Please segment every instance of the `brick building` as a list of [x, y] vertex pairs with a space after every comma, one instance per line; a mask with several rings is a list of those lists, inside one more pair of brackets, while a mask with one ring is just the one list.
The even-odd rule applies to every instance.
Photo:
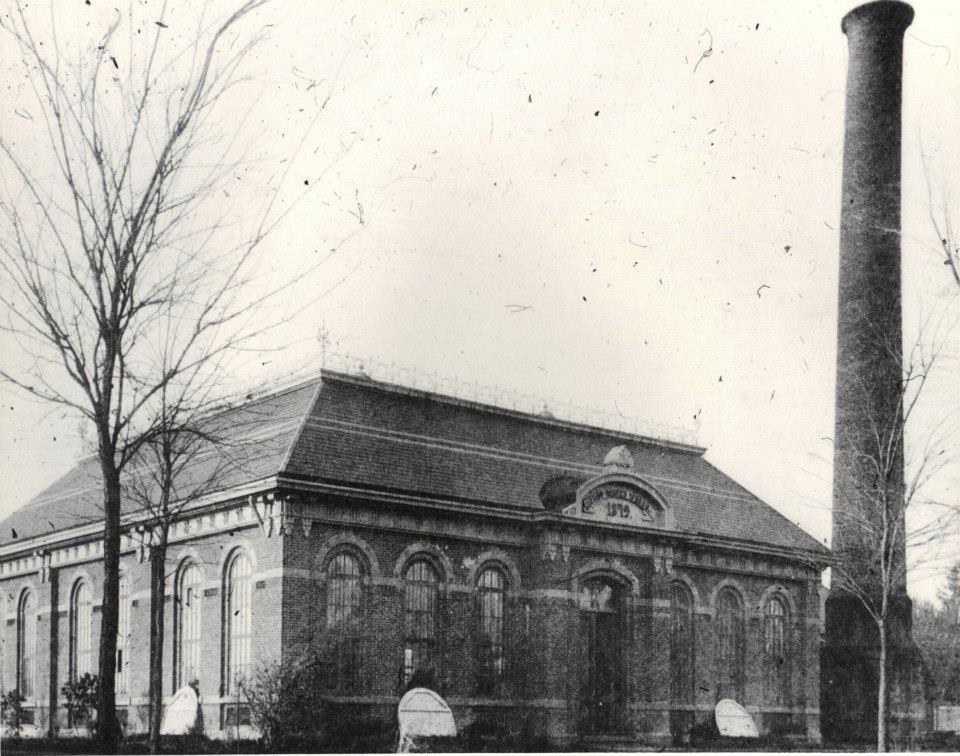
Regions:
[[[164, 666], [165, 694], [198, 679], [207, 734], [221, 733], [246, 719], [234, 678], [258, 660], [315, 649], [323, 660], [326, 701], [344, 718], [392, 720], [401, 689], [414, 673], [427, 680], [450, 702], [460, 727], [494, 725], [563, 742], [594, 736], [663, 743], [711, 717], [716, 700], [733, 697], [751, 711], [762, 730], [819, 740], [820, 572], [830, 558], [824, 547], [704, 460], [702, 448], [526, 414], [329, 371], [319, 378], [250, 402], [233, 412], [250, 451], [222, 480], [221, 491], [193, 503], [173, 529], [169, 554]], [[3, 689], [19, 688], [37, 725], [65, 728], [59, 690], [64, 681], [96, 666], [101, 585], [98, 468], [88, 459], [0, 525], [0, 581], [3, 603]], [[145, 728], [149, 624], [149, 565], [139, 544], [136, 511], [124, 518], [117, 695], [122, 720], [130, 730]], [[220, 452], [213, 448], [196, 459], [195, 476], [216, 464]]]

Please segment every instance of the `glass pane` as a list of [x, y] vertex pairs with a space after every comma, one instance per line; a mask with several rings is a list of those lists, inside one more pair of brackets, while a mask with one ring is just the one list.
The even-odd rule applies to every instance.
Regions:
[[175, 653], [176, 663], [174, 681], [174, 689], [179, 688], [199, 678], [202, 593], [200, 568], [195, 563], [188, 563], [181, 571], [177, 592]]
[[18, 662], [18, 686], [21, 696], [28, 699], [34, 698], [36, 694], [35, 687], [35, 667], [36, 645], [36, 614], [33, 593], [28, 591], [22, 598], [18, 614], [18, 633], [17, 644], [19, 657]]
[[225, 604], [226, 611], [227, 641], [226, 666], [224, 679], [225, 695], [232, 695], [238, 692], [237, 682], [246, 672], [249, 666], [250, 656], [252, 618], [251, 613], [251, 562], [245, 553], [239, 552], [230, 564], [226, 583], [227, 593]]
[[410, 650], [412, 658], [412, 670], [432, 665], [437, 621], [436, 617], [437, 605], [438, 576], [433, 566], [423, 560], [418, 560], [411, 563], [405, 571], [404, 600], [404, 647]]

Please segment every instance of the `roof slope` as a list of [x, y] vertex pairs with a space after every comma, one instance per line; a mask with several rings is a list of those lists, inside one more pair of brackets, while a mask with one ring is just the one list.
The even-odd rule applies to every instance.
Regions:
[[700, 449], [491, 407], [351, 377], [328, 375], [292, 451], [284, 471], [287, 475], [467, 501], [520, 510], [543, 510], [539, 495], [545, 481], [562, 473], [597, 474], [605, 454], [615, 445], [625, 444], [635, 459], [635, 472], [656, 486], [672, 505], [678, 529], [701, 535], [744, 540], [781, 547], [826, 552], [824, 546], [705, 460]]
[[[544, 509], [538, 494], [546, 481], [560, 474], [594, 475], [611, 446], [625, 444], [635, 459], [635, 471], [658, 488], [672, 505], [678, 529], [700, 535], [743, 540], [782, 548], [826, 551], [817, 541], [707, 462], [701, 449], [501, 409], [325, 371], [323, 377], [249, 403], [222, 415], [225, 425], [237, 427], [240, 440], [227, 465], [216, 448], [200, 455], [186, 476], [202, 481], [211, 469], [224, 469], [217, 486], [224, 490], [275, 475], [291, 480], [316, 480], [379, 490], [464, 501], [491, 507], [530, 511]], [[0, 524], [0, 544], [10, 544], [14, 528], [21, 539], [101, 519], [99, 467], [95, 458], [86, 460]]]
[[[184, 468], [179, 484], [180, 491], [224, 490], [275, 475], [280, 469], [316, 394], [318, 380], [255, 400], [215, 416], [213, 421], [217, 427], [216, 437], [224, 442], [200, 450]], [[0, 523], [0, 545], [7, 545], [16, 540], [47, 534], [59, 530], [102, 521], [102, 476], [96, 455], [81, 460], [77, 466]], [[135, 460], [122, 477], [126, 483], [145, 481]], [[139, 507], [127, 498], [123, 500], [123, 515], [134, 514]]]

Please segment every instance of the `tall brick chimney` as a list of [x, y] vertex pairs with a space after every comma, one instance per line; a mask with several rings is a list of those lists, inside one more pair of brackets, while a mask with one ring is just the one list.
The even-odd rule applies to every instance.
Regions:
[[[873, 575], [864, 536], [869, 520], [879, 521], [878, 480], [873, 462], [878, 458], [877, 428], [902, 428], [901, 239], [901, 125], [903, 36], [914, 15], [910, 5], [889, 0], [860, 5], [845, 16], [841, 27], [849, 41], [839, 258], [838, 335], [833, 496], [833, 549], [847, 575]], [[821, 667], [822, 686], [821, 719], [823, 737], [829, 742], [875, 742], [879, 645], [878, 629], [858, 597], [834, 586], [826, 604], [825, 642]], [[923, 726], [925, 674], [921, 657], [911, 637], [912, 609], [904, 575], [894, 587], [889, 637], [890, 738], [904, 744]], [[902, 444], [884, 484], [888, 500], [904, 506], [904, 468]], [[902, 529], [896, 547], [901, 561], [906, 561]]]

